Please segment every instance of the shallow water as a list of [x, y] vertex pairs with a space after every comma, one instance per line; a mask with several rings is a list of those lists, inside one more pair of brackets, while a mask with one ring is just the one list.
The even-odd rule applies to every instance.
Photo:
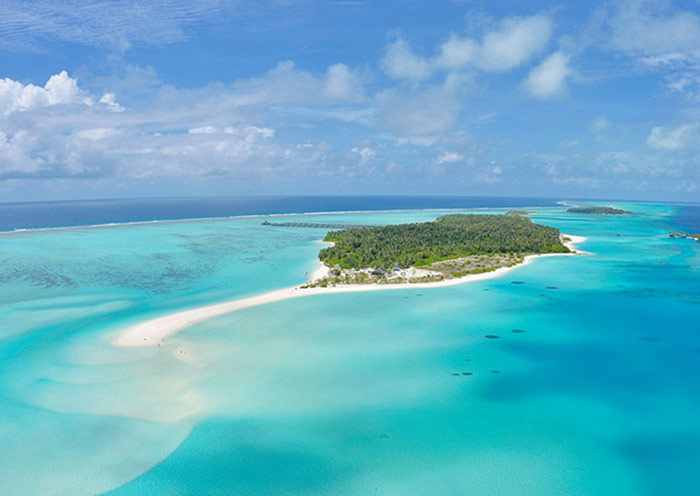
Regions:
[[[302, 282], [313, 267], [323, 230], [265, 227], [252, 218], [4, 234], [0, 248], [0, 409], [0, 442], [8, 454], [0, 460], [0, 494], [264, 494], [617, 495], [700, 494], [696, 472], [700, 462], [700, 243], [664, 237], [675, 225], [679, 208], [667, 205], [619, 204], [636, 215], [616, 217], [566, 214], [563, 208], [541, 208], [532, 219], [590, 239], [583, 246], [592, 256], [541, 258], [498, 279], [442, 288], [313, 296], [248, 309], [200, 323], [170, 338], [160, 348], [117, 349], [109, 341], [128, 324], [178, 309], [257, 293]], [[319, 215], [313, 220], [371, 224], [430, 220], [443, 211]]]

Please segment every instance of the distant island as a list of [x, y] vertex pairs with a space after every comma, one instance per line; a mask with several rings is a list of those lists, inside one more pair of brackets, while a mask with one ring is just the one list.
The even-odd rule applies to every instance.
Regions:
[[347, 229], [329, 232], [323, 240], [334, 245], [320, 250], [319, 257], [327, 269], [328, 273], [303, 287], [313, 287], [343, 284], [391, 284], [411, 282], [433, 282], [488, 272], [522, 263], [527, 255], [556, 254], [571, 254], [558, 229], [534, 223], [528, 218], [520, 215], [453, 214], [442, 216], [431, 222]]
[[574, 213], [593, 214], [604, 215], [618, 215], [631, 214], [632, 212], [627, 211], [611, 207], [589, 206], [591, 207], [572, 207], [566, 210], [567, 212]]
[[695, 241], [700, 242], [700, 233], [695, 233], [675, 232], [671, 232], [668, 237], [675, 238], [690, 239], [694, 239]]
[[519, 216], [535, 214], [537, 212], [532, 211], [520, 210], [511, 210], [506, 213], [506, 215], [512, 215]]

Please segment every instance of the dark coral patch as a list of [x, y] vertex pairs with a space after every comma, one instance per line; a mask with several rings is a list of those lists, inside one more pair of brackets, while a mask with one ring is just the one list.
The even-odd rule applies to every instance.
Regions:
[[498, 335], [493, 334], [492, 334], [485, 335], [485, 338], [490, 339], [498, 339], [501, 337]]
[[523, 333], [526, 331], [522, 329], [512, 329], [511, 332], [514, 333]]

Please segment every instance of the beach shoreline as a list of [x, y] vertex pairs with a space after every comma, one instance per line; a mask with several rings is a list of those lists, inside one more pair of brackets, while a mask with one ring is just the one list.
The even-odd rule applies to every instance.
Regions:
[[[450, 286], [497, 278], [517, 268], [531, 263], [538, 258], [560, 256], [587, 255], [588, 252], [577, 250], [575, 246], [585, 241], [585, 237], [563, 234], [561, 235], [571, 241], [563, 242], [573, 253], [558, 253], [527, 255], [521, 263], [508, 267], [503, 267], [486, 273], [466, 275], [462, 277], [433, 282], [427, 282], [388, 284], [364, 284], [324, 287], [302, 288], [302, 285], [275, 290], [262, 294], [199, 307], [174, 313], [146, 321], [128, 328], [111, 342], [115, 345], [121, 347], [157, 346], [167, 337], [194, 324], [243, 309], [267, 304], [288, 299], [323, 294], [345, 293], [390, 290], [425, 289]], [[312, 274], [311, 281], [321, 279], [328, 274], [329, 268], [320, 262], [320, 266]]]

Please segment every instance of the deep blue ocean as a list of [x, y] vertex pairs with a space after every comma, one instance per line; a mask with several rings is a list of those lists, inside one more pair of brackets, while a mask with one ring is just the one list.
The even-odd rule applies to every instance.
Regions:
[[102, 224], [202, 218], [211, 218], [263, 214], [277, 214], [323, 212], [395, 210], [412, 209], [437, 209], [544, 206], [555, 206], [557, 201], [550, 199], [495, 197], [453, 197], [359, 196], [336, 197], [218, 197], [196, 198], [122, 199], [108, 200], [17, 203], [0, 203], [0, 231], [9, 231], [17, 229], [97, 225]]
[[696, 233], [700, 232], [700, 205], [683, 205], [678, 207], [678, 212], [674, 220], [675, 224], [686, 231]]
[[[632, 215], [602, 216], [569, 213], [556, 199], [356, 197], [128, 200], [0, 205], [0, 256], [0, 495], [42, 496], [241, 495], [427, 496], [699, 496], [700, 484], [700, 242], [669, 238], [669, 231], [700, 231], [700, 206], [590, 201], [631, 211]], [[132, 325], [188, 308], [250, 296], [303, 283], [315, 267], [325, 229], [263, 226], [260, 214], [292, 214], [285, 220], [330, 223], [385, 224], [429, 221], [447, 212], [503, 212], [526, 206], [532, 220], [587, 239], [578, 246], [589, 255], [541, 258], [497, 278], [447, 287], [317, 295], [248, 308], [195, 324], [167, 338], [160, 347], [116, 347], [112, 341]]]

